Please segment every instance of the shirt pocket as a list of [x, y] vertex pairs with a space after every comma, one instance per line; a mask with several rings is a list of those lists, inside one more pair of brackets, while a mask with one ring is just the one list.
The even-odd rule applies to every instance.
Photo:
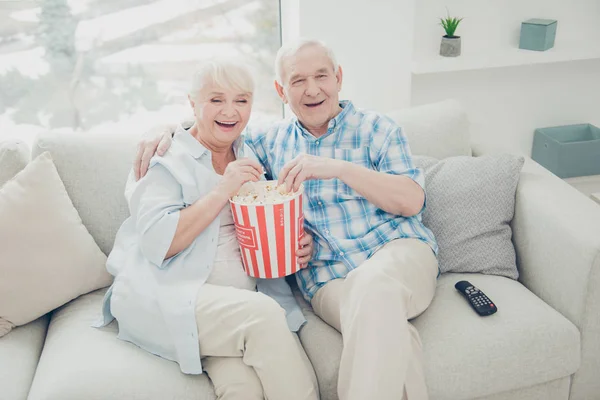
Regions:
[[191, 205], [199, 199], [205, 196], [218, 184], [219, 178], [217, 178], [215, 173], [202, 166], [195, 171], [194, 172], [193, 179], [179, 182], [181, 183], [182, 197], [185, 208]]
[[[338, 148], [334, 150], [335, 159], [350, 162], [354, 164], [359, 165], [368, 169], [373, 169], [371, 161], [369, 147], [365, 146], [355, 148]], [[363, 196], [342, 181], [337, 179], [337, 193], [342, 199], [363, 198], [365, 197]]]

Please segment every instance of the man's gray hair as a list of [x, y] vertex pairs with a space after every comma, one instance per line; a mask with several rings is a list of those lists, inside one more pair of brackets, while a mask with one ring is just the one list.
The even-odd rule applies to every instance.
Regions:
[[286, 45], [281, 47], [278, 52], [276, 57], [275, 64], [276, 79], [279, 84], [283, 86], [283, 64], [287, 58], [295, 55], [302, 49], [308, 46], [317, 46], [324, 49], [333, 66], [334, 73], [337, 73], [338, 67], [338, 62], [332, 49], [322, 41], [314, 39], [301, 38]]
[[242, 60], [230, 58], [217, 58], [201, 63], [197, 68], [193, 75], [191, 84], [189, 94], [192, 99], [197, 99], [200, 92], [206, 85], [212, 85], [223, 88], [252, 94], [254, 92], [255, 84], [252, 72], [246, 63]]

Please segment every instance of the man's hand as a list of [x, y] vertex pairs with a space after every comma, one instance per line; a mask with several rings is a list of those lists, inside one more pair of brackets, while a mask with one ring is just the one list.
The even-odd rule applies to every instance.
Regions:
[[313, 239], [311, 235], [305, 232], [304, 236], [299, 240], [299, 248], [296, 253], [298, 257], [298, 263], [301, 269], [306, 268], [308, 264], [312, 257], [313, 247]]
[[278, 184], [285, 184], [287, 191], [293, 190], [297, 191], [302, 183], [307, 180], [318, 179], [331, 179], [339, 177], [340, 171], [345, 161], [322, 157], [303, 154], [298, 156], [284, 166], [279, 175]]
[[142, 140], [138, 143], [136, 156], [133, 165], [136, 181], [146, 175], [148, 169], [150, 160], [156, 153], [160, 156], [164, 155], [171, 145], [173, 132], [175, 131], [175, 126], [171, 125], [167, 126], [163, 126], [156, 130], [149, 131], [143, 135]]

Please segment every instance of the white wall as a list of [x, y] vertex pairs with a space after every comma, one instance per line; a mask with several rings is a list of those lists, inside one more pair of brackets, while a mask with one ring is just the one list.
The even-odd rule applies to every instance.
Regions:
[[[282, 0], [283, 4], [295, 4], [297, 17], [296, 34], [324, 39], [333, 47], [346, 74], [342, 97], [352, 99], [358, 106], [383, 111], [455, 97], [463, 103], [472, 122], [472, 132], [475, 147], [486, 152], [503, 151], [530, 154], [534, 128], [559, 124], [590, 122], [600, 126], [600, 0], [386, 0], [349, 0], [342, 2], [331, 0]], [[469, 58], [514, 52], [517, 47], [521, 21], [531, 18], [547, 18], [559, 20], [554, 52], [564, 52], [579, 48], [585, 54], [589, 49], [598, 58], [590, 60], [428, 74], [411, 74], [411, 64], [439, 60], [439, 42], [444, 30], [438, 25], [440, 17], [446, 16], [446, 6], [452, 15], [465, 17], [457, 32], [463, 39], [463, 52], [458, 63], [468, 63]]]
[[439, 43], [443, 30], [438, 24], [440, 16], [446, 16], [446, 5], [452, 15], [465, 17], [456, 33], [462, 37], [463, 49], [460, 62], [482, 55], [500, 53], [510, 56], [518, 46], [521, 21], [531, 18], [558, 19], [558, 26], [554, 52], [589, 51], [599, 59], [466, 71], [413, 75], [411, 96], [413, 105], [423, 104], [451, 97], [459, 99], [467, 109], [472, 123], [471, 132], [475, 146], [485, 152], [507, 151], [530, 155], [534, 129], [540, 127], [585, 122], [600, 124], [600, 0], [505, 0], [501, 2], [490, 0], [430, 0], [418, 2], [415, 16], [414, 61], [420, 63], [438, 60]]
[[325, 0], [282, 0], [283, 20], [285, 24], [286, 12], [296, 12], [298, 24], [283, 32], [284, 41], [291, 39], [296, 35], [323, 40], [332, 47], [344, 72], [342, 98], [353, 100], [356, 105], [363, 108], [380, 110], [410, 106], [411, 65], [412, 59], [414, 8], [415, 0], [392, 1], [386, 0], [347, 0], [343, 1]]
[[446, 17], [448, 10], [451, 16], [464, 17], [456, 32], [462, 39], [462, 56], [467, 56], [503, 51], [509, 48], [518, 48], [521, 22], [533, 18], [553, 19], [558, 20], [555, 48], [600, 46], [600, 1], [596, 0], [429, 0], [417, 2], [414, 38], [414, 56], [417, 61], [425, 60], [438, 57], [440, 37], [445, 33], [439, 23], [439, 17]]
[[472, 142], [479, 152], [509, 152], [530, 155], [534, 129], [541, 127], [575, 123], [590, 122], [600, 127], [600, 59], [587, 61], [468, 71], [414, 76], [412, 94], [414, 105], [424, 104], [441, 100], [451, 97], [459, 100], [467, 110], [471, 124]]

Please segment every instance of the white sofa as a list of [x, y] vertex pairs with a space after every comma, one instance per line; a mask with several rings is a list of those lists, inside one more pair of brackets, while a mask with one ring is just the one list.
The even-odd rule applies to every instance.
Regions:
[[[423, 341], [426, 376], [431, 399], [544, 400], [562, 399], [581, 400], [600, 399], [600, 211], [600, 207], [532, 161], [527, 159], [517, 191], [515, 216], [512, 227], [521, 277], [519, 281], [479, 274], [444, 274], [439, 278], [436, 295], [429, 309], [414, 321]], [[206, 400], [215, 398], [210, 381], [204, 376], [183, 375], [176, 364], [154, 356], [116, 338], [117, 326], [115, 322], [103, 330], [89, 327], [98, 316], [105, 288], [80, 297], [34, 322], [17, 328], [0, 340], [0, 400], [62, 400], [139, 399]], [[102, 250], [109, 254], [117, 229], [129, 213], [122, 193], [138, 137], [130, 134], [94, 135], [48, 134], [39, 136], [31, 151], [31, 158], [49, 150], [70, 196], [84, 223]], [[405, 128], [414, 153], [440, 158], [471, 154], [467, 118], [460, 105], [453, 101], [404, 110], [391, 115]], [[336, 384], [342, 341], [340, 334], [317, 317], [308, 304], [301, 301], [309, 323], [298, 334], [317, 374], [323, 400], [337, 399]], [[479, 318], [454, 288], [454, 283], [464, 278], [485, 290], [500, 308], [493, 317]], [[16, 140], [0, 144], [0, 185], [22, 168], [30, 157], [28, 149]]]

